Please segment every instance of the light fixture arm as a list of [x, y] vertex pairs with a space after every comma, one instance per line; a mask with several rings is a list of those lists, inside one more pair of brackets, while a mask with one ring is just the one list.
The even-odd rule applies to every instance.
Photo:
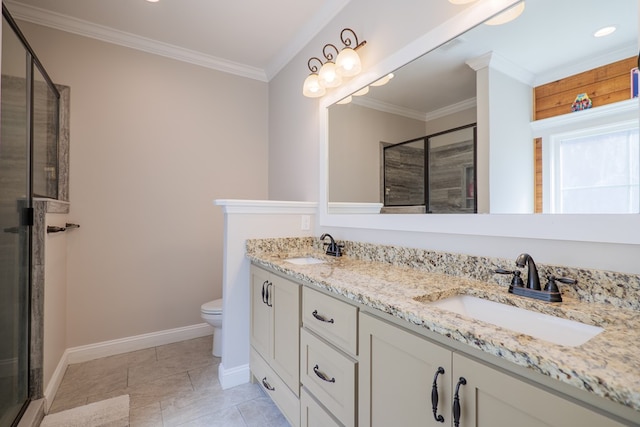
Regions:
[[[335, 45], [331, 44], [326, 44], [323, 48], [323, 56], [328, 60], [326, 61], [331, 61], [333, 62], [335, 58], [339, 53], [338, 49]], [[330, 47], [334, 49], [336, 53], [336, 55], [334, 56], [332, 52], [326, 52], [326, 48]]]
[[355, 39], [355, 47], [353, 47], [354, 51], [358, 49], [366, 44], [366, 40], [361, 43], [358, 42], [358, 40], [357, 36], [353, 30], [349, 28], [346, 28], [341, 31], [340, 37], [342, 42], [345, 46], [346, 47], [351, 47], [352, 41], [349, 37], [344, 36], [345, 32], [348, 32], [352, 34], [354, 39]]
[[313, 73], [318, 73], [319, 67], [315, 65], [312, 65], [312, 60], [315, 60], [319, 62], [321, 68], [323, 64], [323, 63], [319, 58], [315, 57], [311, 57], [308, 61], [308, 66], [309, 70]]

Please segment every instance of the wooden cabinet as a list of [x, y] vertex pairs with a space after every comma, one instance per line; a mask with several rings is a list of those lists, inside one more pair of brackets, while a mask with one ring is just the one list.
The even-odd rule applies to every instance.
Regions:
[[[250, 331], [252, 351], [250, 368], [256, 379], [271, 396], [275, 393], [269, 388], [278, 382], [286, 386], [296, 402], [296, 414], [292, 413], [289, 397], [274, 399], [291, 424], [299, 425], [300, 362], [300, 326], [301, 286], [278, 275], [252, 265], [251, 270], [251, 310]], [[284, 408], [281, 402], [287, 402], [288, 408]]]
[[[379, 427], [393, 425], [411, 426], [510, 427], [545, 427], [549, 426], [566, 427], [580, 426], [619, 427], [623, 425], [599, 413], [490, 366], [443, 347], [423, 337], [369, 315], [360, 313], [359, 427], [374, 426]], [[453, 415], [456, 401], [460, 409], [458, 418]], [[438, 397], [435, 414], [433, 408], [434, 398], [436, 389]], [[436, 416], [441, 416], [443, 421], [437, 421]]]

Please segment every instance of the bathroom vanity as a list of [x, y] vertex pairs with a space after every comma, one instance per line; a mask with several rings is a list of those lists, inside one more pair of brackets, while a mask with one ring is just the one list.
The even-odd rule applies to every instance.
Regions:
[[[470, 274], [444, 274], [428, 271], [425, 255], [416, 252], [406, 257], [407, 248], [369, 247], [369, 254], [358, 252], [359, 244], [346, 244], [347, 257], [326, 257], [310, 240], [306, 251], [299, 243], [288, 247], [285, 239], [248, 241], [247, 254], [251, 261], [252, 316], [251, 323], [251, 372], [271, 396], [292, 425], [355, 426], [422, 425], [445, 426], [609, 426], [640, 425], [640, 338], [638, 309], [616, 307], [611, 304], [587, 302], [572, 289], [562, 289], [564, 302], [552, 304], [508, 294], [506, 285], [478, 280]], [[495, 326], [430, 304], [461, 293], [604, 328], [582, 344], [561, 345], [510, 330], [511, 325]], [[376, 261], [373, 255], [384, 253], [389, 262]], [[443, 264], [451, 261], [446, 255], [437, 254]], [[413, 266], [401, 259], [413, 259]], [[295, 264], [286, 260], [303, 259]]]

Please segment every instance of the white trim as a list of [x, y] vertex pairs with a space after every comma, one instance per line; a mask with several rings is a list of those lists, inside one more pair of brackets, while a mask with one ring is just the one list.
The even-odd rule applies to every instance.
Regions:
[[329, 202], [328, 212], [338, 214], [379, 214], [383, 206], [383, 203], [366, 203], [344, 202]]
[[638, 98], [627, 100], [576, 112], [539, 120], [531, 122], [531, 128], [534, 134], [534, 138], [542, 136], [553, 130], [556, 130], [569, 125], [576, 128], [592, 125], [595, 120], [614, 118], [617, 120], [626, 120], [627, 118], [637, 120], [639, 104]]
[[115, 29], [47, 10], [13, 1], [5, 0], [14, 18], [75, 34], [169, 58], [232, 74], [264, 82], [268, 81], [264, 70], [184, 48]]
[[69, 364], [68, 357], [69, 359], [69, 349], [64, 351], [56, 368], [44, 391], [44, 410], [45, 414], [48, 413], [67, 368]]
[[224, 213], [247, 214], [316, 214], [317, 202], [274, 201], [266, 200], [246, 200], [224, 199], [217, 199], [213, 201], [214, 205], [222, 206]]
[[532, 86], [535, 78], [535, 75], [531, 72], [508, 60], [495, 52], [491, 51], [480, 56], [466, 61], [466, 64], [475, 71], [488, 67], [503, 73], [527, 85]]
[[472, 108], [476, 108], [477, 102], [475, 97], [446, 106], [430, 112], [424, 112], [408, 108], [366, 97], [354, 97], [352, 101], [353, 104], [383, 112], [397, 115], [411, 119], [423, 121], [427, 122], [433, 120]]
[[250, 368], [249, 364], [247, 364], [236, 367], [225, 369], [223, 363], [220, 363], [218, 369], [218, 376], [221, 386], [223, 390], [247, 383], [250, 381], [251, 375]]

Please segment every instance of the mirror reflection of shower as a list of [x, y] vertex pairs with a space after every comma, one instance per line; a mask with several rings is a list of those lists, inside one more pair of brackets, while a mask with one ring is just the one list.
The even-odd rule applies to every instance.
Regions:
[[383, 175], [382, 190], [384, 205], [382, 213], [422, 212], [427, 213], [477, 213], [476, 182], [476, 125], [472, 124], [431, 135], [395, 144], [383, 144]]

